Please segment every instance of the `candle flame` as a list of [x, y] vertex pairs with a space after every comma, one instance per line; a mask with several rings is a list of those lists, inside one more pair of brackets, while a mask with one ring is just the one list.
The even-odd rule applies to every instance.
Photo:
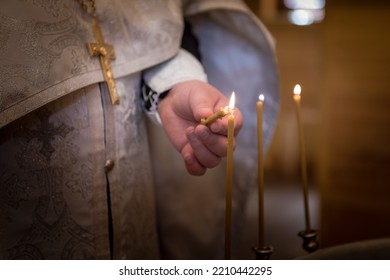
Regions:
[[262, 94], [259, 95], [259, 99], [262, 103], [264, 100], [264, 95]]
[[294, 91], [295, 96], [296, 95], [300, 95], [301, 93], [301, 87], [298, 83], [296, 86], [295, 84]]
[[235, 107], [235, 94], [233, 91], [229, 102], [229, 109], [233, 110]]

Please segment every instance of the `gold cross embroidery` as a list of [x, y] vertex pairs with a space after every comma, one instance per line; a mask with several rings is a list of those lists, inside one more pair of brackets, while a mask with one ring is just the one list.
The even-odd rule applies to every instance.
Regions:
[[119, 104], [119, 97], [116, 88], [111, 66], [110, 64], [110, 60], [114, 60], [116, 58], [115, 53], [113, 46], [105, 43], [101, 30], [99, 26], [95, 17], [94, 16], [92, 26], [94, 37], [98, 42], [88, 43], [88, 49], [91, 56], [99, 56], [104, 78], [108, 86], [108, 88], [111, 99], [112, 104]]

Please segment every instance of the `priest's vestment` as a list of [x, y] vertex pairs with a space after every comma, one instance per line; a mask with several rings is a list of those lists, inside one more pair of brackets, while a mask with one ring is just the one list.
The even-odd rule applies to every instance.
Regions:
[[[160, 74], [181, 54], [180, 45], [184, 19], [190, 22], [198, 39], [203, 65], [209, 81], [227, 95], [231, 89], [242, 93], [241, 109], [251, 115], [254, 92], [262, 89], [271, 96], [266, 118], [266, 134], [271, 136], [278, 109], [278, 86], [272, 39], [263, 26], [240, 1], [154, 1], [96, 0], [97, 18], [106, 42], [114, 46], [116, 58], [111, 63], [120, 102], [118, 106], [111, 103], [98, 58], [90, 56], [86, 45], [95, 40], [91, 27], [91, 18], [80, 6], [79, 1], [64, 0], [50, 1], [21, 1], [5, 0], [1, 3], [0, 26], [0, 134], [0, 258], [21, 259], [160, 259], [160, 243], [167, 258], [197, 258], [203, 256], [174, 251], [169, 248], [172, 229], [181, 223], [183, 216], [163, 217], [171, 210], [169, 206], [181, 195], [191, 197], [190, 189], [185, 193], [187, 178], [181, 179], [183, 172], [175, 169], [165, 170], [157, 163], [170, 157], [160, 153], [168, 144], [149, 137], [159, 137], [159, 126], [147, 128], [143, 105], [140, 97], [143, 80], [167, 89], [177, 81], [200, 77], [183, 68], [183, 73], [168, 80], [159, 81]], [[253, 166], [252, 147], [253, 142], [251, 129], [253, 125], [250, 120], [241, 140], [245, 147], [236, 158], [243, 166]], [[166, 186], [166, 176], [176, 178], [184, 193], [156, 192]], [[205, 258], [220, 258], [219, 252], [212, 250]], [[207, 182], [221, 178], [219, 174], [212, 175]], [[192, 224], [186, 219], [183, 223], [183, 230]], [[148, 137], [151, 142], [153, 154], [149, 152]], [[222, 234], [217, 230], [216, 234], [206, 233], [215, 237]], [[209, 241], [200, 243], [207, 248]]]

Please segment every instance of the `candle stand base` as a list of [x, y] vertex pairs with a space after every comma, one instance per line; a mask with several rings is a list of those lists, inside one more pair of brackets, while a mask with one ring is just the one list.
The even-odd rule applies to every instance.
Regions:
[[319, 243], [317, 239], [318, 233], [318, 231], [316, 230], [305, 230], [299, 232], [298, 235], [303, 238], [303, 242], [302, 247], [309, 253], [315, 252], [319, 247]]
[[269, 260], [271, 255], [274, 252], [273, 247], [267, 247], [269, 246], [260, 248], [256, 247], [252, 249], [254, 251], [256, 258], [256, 260]]

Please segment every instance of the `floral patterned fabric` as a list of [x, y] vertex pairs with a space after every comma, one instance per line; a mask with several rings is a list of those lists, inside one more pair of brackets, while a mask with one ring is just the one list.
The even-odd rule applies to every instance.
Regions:
[[2, 216], [0, 223], [1, 258], [22, 259], [106, 259], [111, 257], [125, 259], [149, 259], [158, 258], [158, 248], [154, 215], [154, 200], [150, 159], [146, 141], [146, 134], [141, 107], [136, 100], [139, 76], [117, 79], [117, 86], [121, 93], [121, 102], [119, 106], [112, 106], [105, 86], [93, 85], [61, 98], [42, 107], [3, 128], [0, 144], [1, 155], [0, 162], [0, 196]]

